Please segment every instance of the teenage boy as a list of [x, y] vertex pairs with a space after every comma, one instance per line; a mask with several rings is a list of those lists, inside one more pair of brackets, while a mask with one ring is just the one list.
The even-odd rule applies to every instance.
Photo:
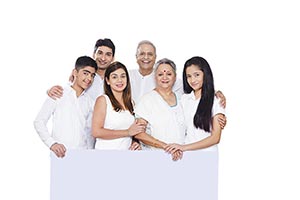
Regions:
[[[57, 157], [64, 157], [67, 149], [91, 149], [94, 145], [94, 139], [91, 134], [91, 121], [94, 102], [89, 95], [86, 94], [85, 90], [89, 88], [92, 84], [98, 67], [94, 59], [87, 56], [82, 56], [77, 59], [75, 63], [75, 67], [72, 72], [74, 79], [73, 83], [63, 88], [64, 92], [61, 98], [55, 100], [49, 97], [48, 96], [34, 122], [34, 126], [42, 141], [55, 153]], [[52, 132], [50, 135], [47, 124], [51, 116], [53, 120], [52, 127]]]

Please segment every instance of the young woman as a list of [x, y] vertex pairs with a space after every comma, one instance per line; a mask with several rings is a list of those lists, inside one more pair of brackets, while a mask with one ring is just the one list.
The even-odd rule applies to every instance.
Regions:
[[217, 118], [222, 118], [225, 113], [224, 108], [220, 105], [218, 100], [215, 96], [215, 93], [213, 75], [211, 69], [207, 61], [201, 57], [193, 57], [185, 62], [183, 73], [183, 85], [185, 94], [182, 97], [182, 104], [184, 112], [185, 122], [187, 128], [186, 131], [185, 144], [168, 144], [165, 149], [167, 152], [172, 153], [179, 150], [184, 152], [186, 151], [202, 149], [209, 150], [216, 150], [217, 148], [216, 144], [220, 142], [222, 128]]
[[145, 125], [136, 122], [133, 111], [134, 107], [131, 97], [131, 87], [128, 72], [125, 66], [119, 62], [115, 62], [110, 64], [106, 70], [104, 76], [104, 92], [105, 94], [97, 98], [94, 109], [92, 124], [92, 133], [96, 140], [95, 149], [117, 149], [121, 150], [132, 149], [136, 149], [139, 147], [138, 143], [132, 143], [132, 136], [145, 131]]

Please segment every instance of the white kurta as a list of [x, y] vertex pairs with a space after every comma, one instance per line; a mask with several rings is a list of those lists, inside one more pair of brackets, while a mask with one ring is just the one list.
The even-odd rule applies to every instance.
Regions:
[[[124, 111], [117, 112], [114, 110], [110, 100], [108, 96], [106, 95], [102, 95], [105, 97], [107, 106], [105, 119], [104, 128], [108, 129], [117, 130], [125, 130], [129, 128], [133, 123], [135, 119], [134, 117], [128, 110]], [[122, 138], [110, 139], [106, 139], [96, 138], [96, 140], [95, 149], [126, 150], [128, 150], [130, 146], [132, 141], [132, 137], [120, 137]]]
[[95, 78], [94, 76], [94, 80], [92, 84], [86, 91], [87, 95], [88, 93], [90, 97], [95, 101], [96, 101], [97, 97], [102, 96], [100, 95], [104, 94], [104, 82], [102, 78], [96, 73]]
[[[181, 101], [184, 112], [185, 123], [187, 128], [186, 133], [185, 143], [188, 144], [196, 142], [204, 139], [210, 136], [211, 134], [210, 132], [206, 132], [202, 129], [196, 128], [194, 125], [193, 121], [200, 99], [195, 99], [194, 91], [189, 94], [184, 94], [181, 99]], [[225, 114], [225, 109], [220, 106], [219, 100], [215, 97], [214, 100], [212, 111], [212, 117], [220, 113]], [[213, 146], [203, 149], [204, 150], [217, 150], [217, 145], [213, 145]]]
[[[151, 91], [156, 87], [155, 78], [155, 74], [154, 70], [151, 74], [145, 76], [141, 75], [138, 69], [134, 69], [136, 70], [130, 70], [129, 73], [131, 85], [132, 95], [132, 97], [135, 103], [137, 104], [137, 103], [143, 95]], [[173, 87], [173, 91], [178, 95], [176, 96], [181, 96], [183, 93], [183, 89], [182, 82], [178, 77]]]
[[[83, 92], [78, 98], [74, 89], [69, 86], [64, 88], [64, 92], [62, 97], [56, 100], [51, 99], [53, 98], [48, 97], [44, 103], [34, 122], [34, 126], [37, 132], [44, 143], [50, 148], [54, 143], [62, 143], [67, 148], [76, 148], [82, 149], [93, 148], [94, 144], [94, 140], [91, 134], [91, 121], [94, 104], [91, 98], [87, 94]], [[53, 120], [52, 127], [52, 132], [50, 135], [47, 125], [48, 121], [51, 116]]]
[[137, 105], [135, 111], [136, 117], [145, 119], [148, 122], [149, 134], [155, 138], [162, 141], [166, 143], [176, 143], [183, 144], [184, 142], [185, 127], [184, 122], [183, 111], [178, 99], [176, 106], [169, 106], [165, 100], [154, 90], [152, 91], [143, 96]]

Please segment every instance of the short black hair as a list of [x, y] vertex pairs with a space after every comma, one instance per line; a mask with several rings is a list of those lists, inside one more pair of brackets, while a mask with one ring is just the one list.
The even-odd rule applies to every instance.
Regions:
[[94, 53], [96, 53], [96, 52], [98, 48], [98, 47], [103, 46], [104, 46], [108, 47], [112, 49], [112, 53], [114, 57], [115, 53], [115, 46], [113, 42], [109, 39], [107, 38], [103, 38], [105, 39], [98, 39], [95, 44], [94, 49]]
[[75, 69], [78, 70], [79, 70], [87, 66], [90, 66], [94, 68], [96, 72], [98, 68], [96, 61], [90, 57], [88, 56], [80, 56], [82, 57], [78, 57], [75, 63]]

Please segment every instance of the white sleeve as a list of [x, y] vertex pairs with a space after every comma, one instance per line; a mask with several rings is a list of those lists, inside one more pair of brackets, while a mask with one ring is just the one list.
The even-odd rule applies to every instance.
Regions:
[[50, 148], [56, 142], [52, 137], [47, 127], [47, 122], [48, 124], [49, 119], [52, 115], [56, 108], [56, 101], [48, 97], [44, 103], [40, 111], [36, 117], [34, 121], [34, 125], [35, 129], [43, 142]]
[[225, 110], [220, 104], [220, 99], [219, 99], [215, 97], [214, 100], [212, 111], [212, 117], [213, 117], [218, 114], [224, 114], [224, 115], [226, 114]]
[[143, 96], [141, 100], [138, 103], [135, 108], [135, 117], [138, 118], [142, 118], [147, 121], [152, 121], [152, 116], [153, 116], [151, 107], [151, 102], [149, 102], [149, 99], [145, 96]]

